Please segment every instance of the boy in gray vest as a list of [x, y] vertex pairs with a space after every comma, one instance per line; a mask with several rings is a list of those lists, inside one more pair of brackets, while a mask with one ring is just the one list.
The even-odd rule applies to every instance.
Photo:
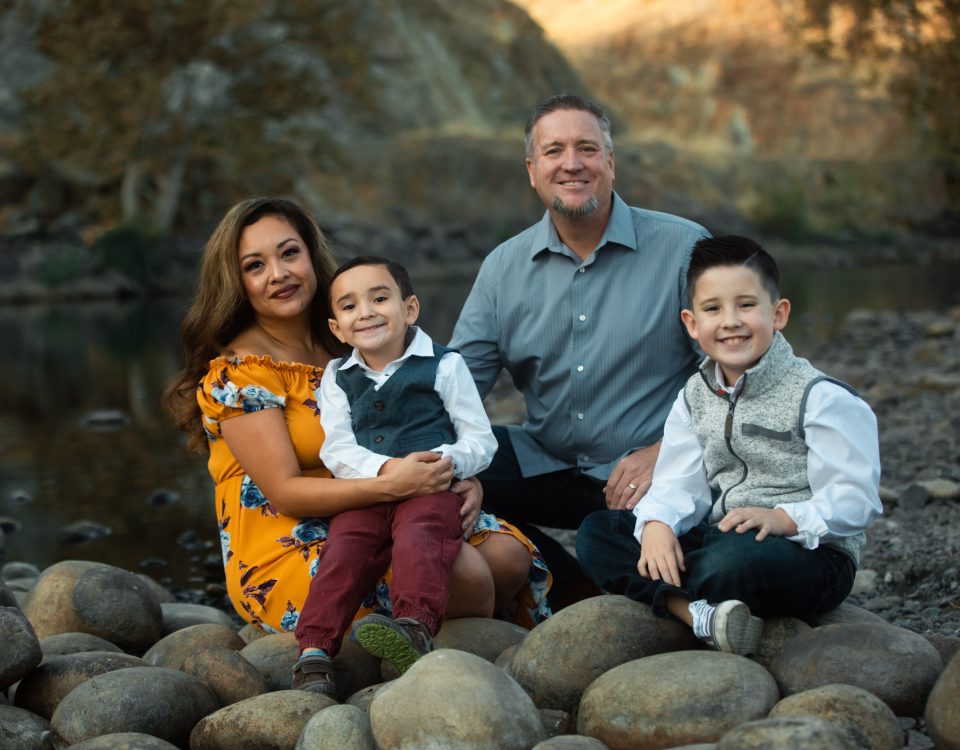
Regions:
[[880, 468], [876, 419], [869, 406], [845, 385], [822, 374], [806, 360], [795, 356], [781, 331], [787, 323], [791, 303], [779, 295], [779, 273], [775, 262], [758, 244], [741, 236], [701, 239], [694, 247], [687, 274], [689, 307], [680, 314], [685, 327], [707, 356], [676, 399], [665, 425], [662, 446], [649, 492], [633, 511], [600, 511], [587, 518], [577, 537], [577, 553], [584, 568], [602, 588], [652, 605], [656, 615], [671, 615], [691, 626], [696, 636], [718, 650], [740, 654], [754, 653], [763, 628], [762, 616], [813, 617], [840, 604], [851, 589], [867, 527], [883, 510], [878, 494]]
[[[390, 464], [409, 454], [426, 451], [425, 460], [452, 461], [455, 478], [473, 477], [489, 465], [497, 445], [469, 370], [458, 353], [433, 343], [423, 331], [413, 326], [420, 309], [406, 269], [392, 260], [364, 255], [341, 266], [331, 280], [332, 331], [343, 342], [354, 347], [350, 356], [329, 362], [320, 385], [320, 415], [325, 438], [320, 457], [336, 478], [374, 477], [389, 470]], [[447, 603], [450, 571], [463, 543], [459, 495], [447, 491], [340, 512], [330, 519], [329, 532], [295, 630], [301, 655], [294, 669], [293, 688], [335, 695], [332, 659], [363, 600], [389, 566], [393, 566], [390, 593], [392, 618], [375, 612], [355, 622], [352, 636], [369, 652], [392, 663], [402, 672], [430, 649]]]

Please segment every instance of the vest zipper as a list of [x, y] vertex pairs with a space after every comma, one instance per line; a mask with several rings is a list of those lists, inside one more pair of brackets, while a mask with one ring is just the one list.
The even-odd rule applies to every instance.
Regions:
[[[735, 459], [741, 463], [743, 470], [741, 477], [736, 483], [727, 488], [720, 497], [722, 516], [726, 516], [726, 500], [731, 490], [743, 483], [747, 479], [748, 469], [747, 465], [743, 459], [733, 450], [731, 442], [734, 410], [739, 397], [735, 393], [728, 396], [729, 405], [724, 425], [724, 438], [726, 446], [729, 452]], [[745, 379], [740, 390], [741, 393], [747, 385]], [[746, 378], [746, 374], [742, 377]]]

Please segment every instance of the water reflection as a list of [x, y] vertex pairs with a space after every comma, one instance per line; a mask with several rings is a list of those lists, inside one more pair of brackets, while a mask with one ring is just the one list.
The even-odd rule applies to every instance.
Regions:
[[[202, 580], [205, 558], [214, 569], [218, 564], [211, 486], [203, 458], [186, 453], [182, 440], [158, 405], [160, 392], [179, 366], [178, 324], [186, 304], [181, 299], [144, 302], [0, 307], [0, 332], [4, 353], [0, 366], [4, 408], [0, 414], [0, 516], [13, 517], [21, 527], [5, 539], [5, 558], [28, 560], [42, 567], [63, 559], [94, 559], [134, 570], [143, 569], [174, 586], [194, 585]], [[785, 272], [784, 292], [793, 302], [793, 317], [786, 332], [800, 353], [809, 354], [834, 331], [848, 311], [856, 306], [892, 309], [940, 308], [960, 302], [955, 289], [960, 263], [918, 268], [894, 267], [848, 270]], [[470, 278], [418, 284], [423, 310], [422, 323], [438, 341], [446, 342], [470, 285]], [[83, 519], [110, 527], [110, 535], [78, 545], [60, 542], [60, 529]], [[81, 420], [95, 410], [116, 410], [130, 417], [127, 424], [84, 427]], [[171, 492], [158, 503], [157, 491]]]

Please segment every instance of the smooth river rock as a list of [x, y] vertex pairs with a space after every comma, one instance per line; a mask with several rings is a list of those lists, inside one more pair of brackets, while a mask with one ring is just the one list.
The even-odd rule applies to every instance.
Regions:
[[435, 648], [453, 649], [472, 653], [493, 663], [508, 648], [521, 642], [527, 635], [529, 631], [513, 623], [489, 618], [472, 617], [452, 619], [444, 622], [434, 639]]
[[234, 631], [238, 630], [233, 620], [228, 614], [212, 606], [182, 602], [161, 603], [162, 619], [162, 634], [167, 635], [183, 628], [200, 624], [218, 624], [229, 628]]
[[26, 675], [41, 662], [43, 655], [39, 640], [31, 624], [21, 610], [15, 607], [0, 607], [0, 691], [2, 691]]
[[195, 624], [178, 629], [162, 638], [152, 645], [143, 656], [144, 661], [150, 665], [179, 669], [187, 655], [206, 649], [225, 649], [238, 651], [246, 645], [232, 626], [221, 624]]
[[848, 744], [829, 722], [814, 716], [790, 716], [758, 720], [744, 723], [729, 731], [717, 744], [717, 750], [856, 750], [856, 746]]
[[955, 655], [940, 676], [929, 696], [925, 711], [925, 718], [928, 730], [940, 750], [960, 750], [960, 655]]
[[72, 745], [70, 750], [178, 750], [177, 746], [159, 738], [141, 733], [125, 732], [127, 733], [114, 733], [97, 737]]
[[85, 632], [104, 638], [129, 653], [142, 653], [160, 637], [162, 630], [162, 613], [158, 599], [150, 587], [135, 574], [109, 565], [84, 561], [61, 561], [45, 569], [25, 599], [22, 608], [41, 639], [58, 633]]
[[189, 750], [293, 750], [308, 721], [315, 713], [335, 704], [333, 698], [305, 691], [284, 690], [256, 696], [223, 708], [199, 721], [190, 736]]
[[139, 732], [160, 738], [180, 747], [186, 747], [191, 732], [199, 720], [219, 709], [219, 703], [210, 689], [197, 679], [180, 671], [159, 667], [134, 667], [110, 672], [91, 678], [74, 689], [58, 705], [50, 722], [56, 750], [105, 734], [127, 732]]
[[265, 675], [247, 661], [236, 650], [205, 648], [188, 655], [183, 661], [180, 667], [182, 671], [199, 679], [211, 689], [217, 697], [221, 706], [227, 706], [269, 691], [269, 683]]
[[377, 750], [367, 714], [358, 706], [342, 704], [331, 706], [320, 711], [310, 718], [297, 742], [295, 750]]
[[22, 680], [17, 688], [14, 704], [49, 720], [62, 699], [76, 687], [95, 676], [120, 669], [143, 666], [143, 660], [136, 656], [110, 651], [91, 651], [51, 657], [45, 661]]
[[508, 673], [523, 687], [538, 707], [574, 712], [584, 691], [593, 680], [617, 666], [635, 659], [665, 652], [696, 648], [701, 645], [690, 629], [678, 622], [654, 616], [650, 607], [618, 595], [603, 595], [581, 601], [562, 610], [535, 627], [516, 648], [507, 668]]
[[597, 738], [614, 750], [656, 750], [689, 744], [717, 741], [725, 733], [741, 723], [765, 717], [780, 697], [773, 677], [761, 666], [746, 658], [725, 653], [702, 651], [681, 651], [650, 656], [625, 663], [598, 677], [586, 690], [580, 703], [577, 722], [577, 733]]
[[490, 662], [476, 655], [450, 649], [441, 649], [429, 653], [414, 663], [402, 677], [389, 683], [377, 692], [369, 708], [370, 724], [379, 750], [416, 750], [422, 748], [443, 748], [447, 750], [526, 750], [547, 737], [535, 705], [519, 684]]
[[105, 639], [87, 633], [69, 632], [50, 636], [41, 640], [40, 644], [45, 660], [57, 656], [88, 651], [110, 651], [122, 654], [122, 649], [118, 646]]
[[0, 747], [4, 750], [47, 750], [41, 739], [44, 732], [48, 730], [49, 724], [45, 719], [23, 709], [12, 706], [0, 704]]
[[783, 699], [773, 707], [768, 717], [793, 716], [815, 716], [830, 722], [843, 739], [853, 748], [861, 750], [897, 750], [903, 746], [903, 732], [895, 714], [885, 703], [872, 693], [861, 688], [845, 684], [831, 684], [792, 695]]
[[927, 640], [917, 633], [885, 623], [860, 622], [826, 625], [795, 636], [785, 643], [782, 651], [772, 662], [769, 667], [784, 697], [833, 683], [851, 684], [870, 691], [882, 700], [899, 716], [917, 716], [922, 713], [928, 696], [942, 669], [942, 663], [938, 652]]

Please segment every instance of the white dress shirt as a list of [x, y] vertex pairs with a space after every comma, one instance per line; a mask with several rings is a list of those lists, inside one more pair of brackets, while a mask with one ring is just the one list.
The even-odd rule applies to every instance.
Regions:
[[[820, 381], [811, 388], [804, 416], [805, 441], [808, 447], [807, 476], [813, 495], [806, 501], [778, 505], [796, 524], [799, 533], [787, 538], [809, 549], [816, 549], [820, 543], [838, 537], [849, 536], [864, 530], [883, 511], [878, 492], [880, 472], [879, 450], [875, 416], [866, 402], [830, 381]], [[702, 448], [693, 430], [689, 411], [681, 390], [666, 420], [663, 439], [650, 490], [633, 510], [637, 518], [635, 536], [640, 542], [644, 525], [651, 519], [666, 523], [678, 537], [696, 526], [711, 509], [712, 497], [706, 478]], [[718, 383], [724, 381], [718, 372]]]
[[[410, 327], [415, 335], [403, 355], [380, 371], [371, 369], [356, 348], [349, 357], [331, 360], [324, 372], [319, 390], [320, 418], [325, 435], [319, 458], [337, 478], [375, 478], [384, 463], [394, 457], [380, 454], [358, 445], [352, 426], [351, 411], [347, 395], [336, 382], [337, 371], [357, 364], [378, 391], [411, 355], [433, 357], [433, 342], [427, 334], [417, 327]], [[439, 360], [434, 389], [439, 396], [449, 416], [457, 438], [455, 443], [438, 445], [431, 450], [452, 458], [455, 476], [459, 478], [474, 476], [489, 466], [498, 446], [473, 379], [462, 357], [456, 352], [448, 352]]]

